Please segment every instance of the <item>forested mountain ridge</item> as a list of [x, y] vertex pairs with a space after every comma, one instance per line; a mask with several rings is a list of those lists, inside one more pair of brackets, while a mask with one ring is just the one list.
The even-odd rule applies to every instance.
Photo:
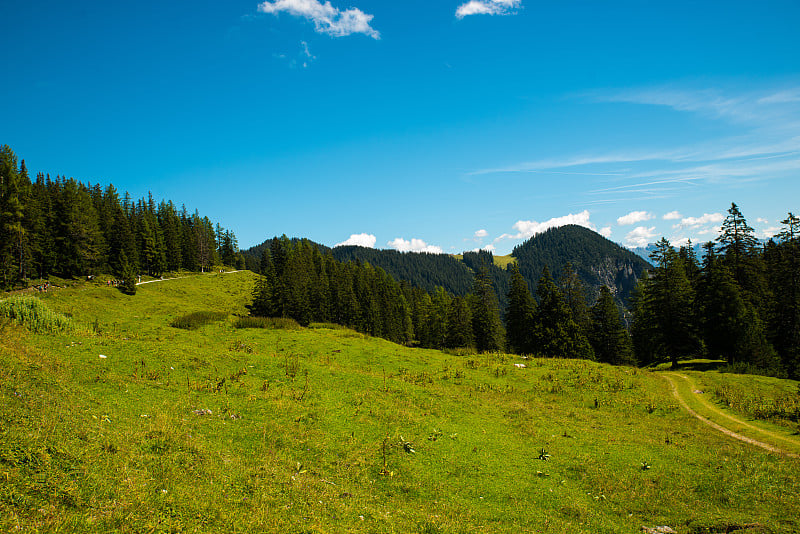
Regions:
[[[319, 249], [323, 254], [330, 252], [333, 258], [342, 263], [353, 262], [370, 265], [381, 269], [398, 281], [404, 281], [412, 286], [433, 293], [439, 286], [452, 295], [462, 297], [470, 293], [473, 288], [475, 271], [483, 264], [487, 266], [500, 305], [504, 307], [507, 300], [509, 274], [503, 269], [493, 264], [492, 255], [485, 252], [465, 252], [462, 260], [448, 254], [440, 254], [413, 252], [401, 252], [394, 250], [385, 250], [356, 246], [340, 246], [332, 249], [309, 240], [293, 238], [289, 240], [294, 244], [305, 242]], [[270, 239], [252, 248], [242, 251], [248, 268], [259, 273], [259, 262], [265, 248], [269, 249], [273, 240]]]
[[[275, 238], [269, 238], [259, 244], [241, 251], [245, 261], [246, 268], [256, 273], [261, 272], [261, 259], [265, 250], [269, 250]], [[294, 246], [302, 242], [307, 243], [320, 250], [324, 254], [331, 250], [329, 247], [304, 238], [295, 238], [288, 239]]]
[[623, 248], [593, 231], [584, 227], [575, 225], [568, 225], [550, 229], [533, 237], [513, 249], [512, 256], [516, 258], [521, 273], [533, 291], [545, 265], [557, 279], [569, 263], [589, 290], [589, 301], [594, 302], [601, 287], [608, 287], [618, 301], [627, 304], [633, 290], [644, 271], [653, 268], [650, 264], [636, 254]]
[[[533, 294], [545, 265], [558, 280], [569, 263], [588, 290], [589, 303], [594, 302], [602, 286], [607, 286], [617, 301], [626, 304], [637, 281], [651, 265], [635, 254], [592, 231], [581, 226], [569, 225], [538, 234], [515, 248], [512, 254]], [[484, 264], [487, 268], [501, 309], [505, 309], [510, 285], [509, 265], [504, 269], [496, 265], [492, 253], [485, 251], [464, 252], [460, 259], [452, 255], [384, 250], [355, 246], [327, 247], [311, 241], [292, 238], [292, 242], [306, 241], [325, 253], [329, 251], [336, 260], [345, 263], [350, 261], [364, 263], [381, 268], [394, 278], [429, 292], [441, 287], [454, 296], [466, 296], [473, 288], [474, 274]], [[259, 271], [259, 260], [264, 249], [269, 247], [271, 239], [243, 252], [249, 269]]]

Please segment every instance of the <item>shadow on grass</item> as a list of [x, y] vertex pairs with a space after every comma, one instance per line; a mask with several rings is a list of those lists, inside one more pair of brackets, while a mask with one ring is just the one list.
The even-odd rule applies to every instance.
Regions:
[[654, 369], [658, 371], [707, 371], [720, 370], [729, 364], [724, 360], [696, 359], [694, 360], [687, 360], [679, 361], [677, 367], [672, 367], [671, 364], [667, 362], [656, 365]]
[[725, 360], [691, 360], [687, 361], [679, 361], [676, 370], [699, 371], [709, 371], [718, 370], [728, 364]]

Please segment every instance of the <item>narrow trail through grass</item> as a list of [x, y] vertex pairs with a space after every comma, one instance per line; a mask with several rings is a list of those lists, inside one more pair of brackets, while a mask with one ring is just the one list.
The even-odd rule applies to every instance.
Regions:
[[[195, 532], [376, 533], [467, 533], [638, 534], [644, 526], [667, 525], [679, 534], [752, 531], [776, 534], [800, 533], [800, 462], [786, 455], [765, 453], [689, 419], [672, 393], [675, 388], [692, 410], [735, 431], [800, 455], [800, 446], [766, 436], [710, 412], [691, 391], [694, 384], [672, 373], [668, 381], [659, 373], [580, 360], [533, 358], [525, 360], [506, 354], [453, 354], [398, 345], [332, 325], [290, 328], [278, 321], [264, 321], [266, 328], [240, 328], [257, 276], [247, 270], [234, 276], [201, 275], [141, 286], [133, 297], [103, 283], [83, 283], [40, 295], [41, 304], [75, 324], [75, 330], [38, 333], [16, 323], [0, 320], [0, 532]], [[798, 390], [795, 382], [684, 370], [704, 390], [728, 387], [766, 402]], [[782, 429], [730, 410], [745, 421], [781, 435]], [[176, 319], [195, 318], [192, 329], [175, 328]]]
[[[793, 439], [750, 424], [730, 414], [726, 413], [704, 399], [693, 393], [696, 388], [694, 382], [686, 375], [675, 373], [664, 373], [660, 375], [671, 384], [673, 395], [689, 413], [711, 427], [733, 438], [765, 449], [773, 452], [795, 458], [800, 458], [799, 454], [782, 449], [775, 445], [756, 440], [738, 433], [705, 417], [690, 407], [687, 397], [689, 395], [707, 412], [724, 417], [740, 427], [744, 427], [758, 433], [783, 442], [790, 446], [794, 450], [800, 450], [800, 442]], [[681, 379], [684, 387], [680, 387], [676, 379]]]
[[[147, 284], [166, 281], [171, 280], [175, 280], [187, 278], [191, 276], [179, 276], [177, 277], [167, 278], [155, 279], [136, 283], [137, 286]], [[240, 270], [234, 270], [232, 271], [226, 271], [218, 273], [210, 273], [213, 274], [230, 274], [242, 272], [244, 271]], [[210, 274], [208, 273], [202, 273], [205, 274]], [[191, 275], [196, 276], [198, 275]]]

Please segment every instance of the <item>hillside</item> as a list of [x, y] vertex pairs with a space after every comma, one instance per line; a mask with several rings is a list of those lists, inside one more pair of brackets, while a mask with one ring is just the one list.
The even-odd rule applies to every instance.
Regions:
[[[324, 252], [330, 252], [335, 260], [345, 263], [351, 261], [365, 263], [381, 268], [396, 280], [405, 282], [431, 293], [440, 287], [456, 296], [465, 296], [472, 290], [474, 279], [473, 269], [485, 262], [489, 269], [501, 309], [505, 307], [507, 300], [508, 276], [504, 268], [494, 263], [490, 254], [467, 252], [459, 257], [443, 254], [404, 252], [355, 246], [344, 246], [331, 248], [308, 241]], [[270, 245], [270, 239], [243, 252], [248, 268], [258, 273], [261, 251]], [[295, 238], [291, 241], [295, 243], [300, 240]]]
[[404, 280], [429, 292], [433, 292], [438, 287], [443, 287], [453, 295], [462, 296], [470, 292], [472, 288], [474, 275], [472, 271], [463, 263], [452, 256], [444, 254], [401, 252], [394, 250], [383, 250], [353, 246], [343, 246], [332, 249], [332, 255], [341, 262], [354, 261], [369, 262], [372, 266], [380, 267], [397, 280]]
[[522, 274], [531, 288], [535, 287], [543, 269], [546, 264], [555, 278], [560, 275], [567, 263], [571, 263], [573, 267], [592, 294], [589, 300], [594, 300], [594, 295], [601, 286], [606, 285], [621, 303], [626, 304], [642, 273], [651, 266], [639, 256], [623, 248], [589, 229], [575, 225], [567, 225], [538, 234], [513, 249], [512, 256], [516, 258]]
[[[545, 264], [557, 280], [566, 264], [570, 262], [588, 289], [589, 301], [593, 302], [601, 284], [609, 287], [619, 303], [626, 304], [638, 279], [650, 265], [640, 257], [592, 231], [579, 226], [570, 225], [545, 231], [517, 246], [511, 255], [496, 257], [485, 251], [464, 253], [457, 256], [441, 254], [402, 252], [353, 246], [330, 248], [311, 242], [323, 252], [329, 251], [336, 260], [343, 262], [353, 261], [366, 262], [385, 271], [394, 278], [431, 292], [440, 286], [455, 296], [464, 296], [472, 290], [475, 269], [487, 264], [502, 311], [506, 308], [510, 277], [507, 268], [513, 262], [517, 263], [530, 288], [534, 291]], [[249, 268], [257, 272], [261, 251], [270, 244], [269, 240], [242, 252]]]
[[[799, 460], [769, 453], [716, 432], [681, 408], [661, 374], [574, 360], [516, 359], [506, 355], [455, 355], [403, 347], [347, 330], [320, 325], [307, 329], [236, 329], [236, 314], [244, 314], [255, 276], [245, 273], [197, 276], [142, 285], [133, 298], [100, 284], [42, 294], [42, 302], [71, 322], [72, 330], [34, 334], [4, 320], [0, 326], [0, 531], [83, 532], [463, 532], [640, 533], [643, 526], [668, 525], [681, 534], [729, 531], [787, 533], [800, 530]], [[705, 388], [739, 385], [754, 394], [782, 388], [796, 392], [797, 382], [770, 380], [748, 389], [751, 378], [714, 374], [684, 370]], [[206, 312], [215, 321], [191, 331], [172, 327], [171, 322], [192, 312]], [[785, 428], [773, 425], [772, 434], [790, 435]]]

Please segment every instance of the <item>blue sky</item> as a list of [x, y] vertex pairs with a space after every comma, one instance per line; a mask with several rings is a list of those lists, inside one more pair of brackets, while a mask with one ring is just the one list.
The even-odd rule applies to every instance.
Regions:
[[627, 246], [643, 245], [664, 236], [676, 243], [712, 240], [731, 202], [736, 202], [761, 237], [774, 233], [788, 212], [800, 212], [800, 5], [797, 1], [721, 2], [471, 0], [438, 1], [317, 0], [120, 2], [12, 0], [0, 4], [0, 47], [5, 53], [0, 90], [0, 143], [9, 144], [32, 170], [116, 186], [119, 190], [183, 203], [235, 231], [243, 249], [274, 235], [302, 236], [329, 245], [348, 242], [383, 248], [456, 252], [487, 246], [504, 255], [522, 240], [548, 227], [572, 222], [588, 226]]

